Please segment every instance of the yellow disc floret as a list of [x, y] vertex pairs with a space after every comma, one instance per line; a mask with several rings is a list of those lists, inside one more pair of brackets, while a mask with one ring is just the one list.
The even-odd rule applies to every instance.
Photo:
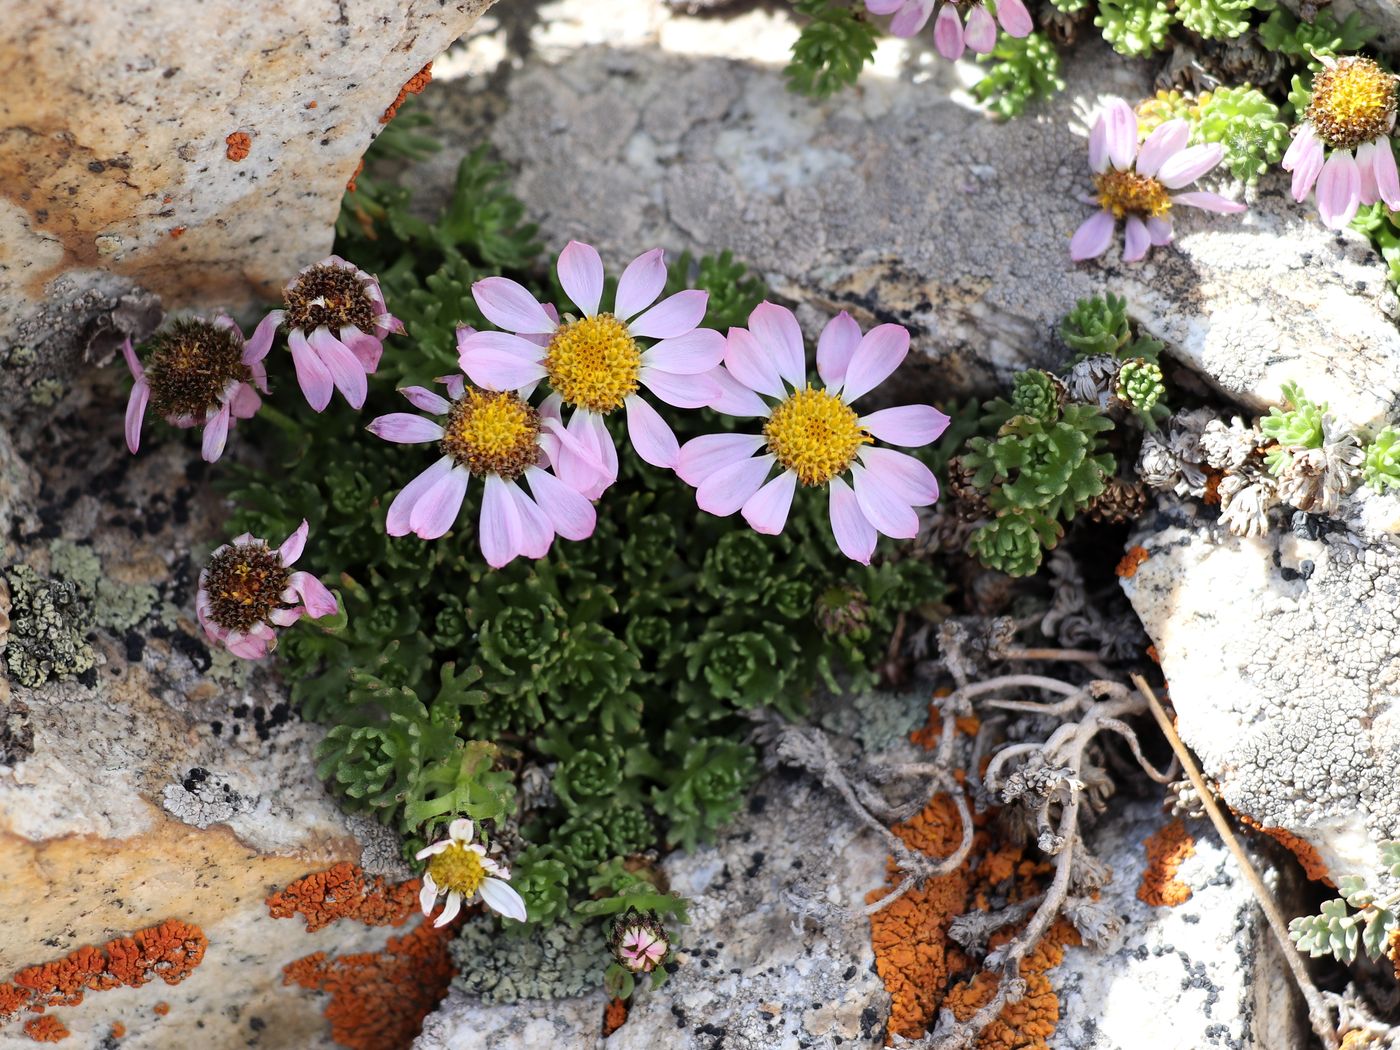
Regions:
[[851, 464], [862, 445], [871, 442], [873, 438], [861, 428], [857, 414], [836, 395], [809, 387], [796, 392], [774, 408], [764, 430], [768, 449], [783, 467], [796, 473], [802, 484], [812, 486], [825, 484]]
[[475, 896], [488, 874], [484, 866], [479, 852], [468, 845], [453, 841], [445, 849], [429, 858], [427, 872], [441, 892], [458, 892], [468, 902]]
[[544, 363], [553, 389], [570, 405], [607, 413], [621, 406], [626, 398], [637, 390], [641, 363], [641, 352], [624, 323], [611, 314], [603, 313], [562, 324], [551, 340]]
[[444, 453], [474, 474], [495, 473], [507, 480], [513, 480], [538, 461], [540, 454], [538, 439], [541, 427], [539, 413], [512, 392], [492, 392], [468, 388], [462, 398], [453, 404], [445, 425], [441, 446]]
[[1143, 217], [1158, 217], [1170, 210], [1171, 202], [1167, 189], [1157, 179], [1132, 172], [1112, 169], [1094, 177], [1094, 182], [1101, 207], [1120, 219], [1128, 215]]
[[1314, 78], [1311, 99], [1305, 117], [1327, 145], [1337, 149], [1353, 149], [1361, 144], [1389, 134], [1395, 123], [1397, 96], [1396, 78], [1370, 59], [1359, 57], [1339, 59], [1334, 66], [1323, 68]]

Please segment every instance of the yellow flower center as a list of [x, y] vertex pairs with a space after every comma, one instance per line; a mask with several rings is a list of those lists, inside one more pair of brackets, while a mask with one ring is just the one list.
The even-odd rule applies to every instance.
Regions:
[[782, 466], [795, 472], [803, 485], [814, 486], [825, 484], [851, 464], [862, 445], [873, 440], [861, 427], [856, 413], [836, 395], [809, 387], [798, 391], [774, 408], [764, 430], [767, 446]]
[[1325, 67], [1314, 77], [1311, 100], [1306, 112], [1306, 118], [1326, 144], [1336, 149], [1350, 149], [1389, 133], [1394, 124], [1397, 101], [1396, 78], [1369, 58], [1353, 57], [1339, 60], [1334, 67]]
[[452, 405], [440, 444], [444, 453], [474, 474], [494, 473], [506, 480], [513, 480], [538, 461], [540, 454], [538, 442], [540, 419], [538, 412], [512, 392], [491, 392], [468, 388], [462, 398]]
[[608, 413], [621, 406], [626, 398], [637, 390], [641, 361], [641, 352], [625, 324], [609, 313], [567, 322], [558, 329], [551, 340], [544, 363], [552, 388], [570, 405]]
[[1111, 212], [1117, 218], [1122, 218], [1126, 215], [1136, 215], [1142, 217], [1154, 217], [1164, 215], [1171, 207], [1171, 201], [1167, 190], [1157, 179], [1132, 172], [1112, 169], [1093, 178], [1101, 207]]
[[477, 852], [453, 841], [446, 849], [431, 857], [427, 865], [427, 872], [442, 892], [459, 892], [467, 902], [474, 897], [487, 875]]

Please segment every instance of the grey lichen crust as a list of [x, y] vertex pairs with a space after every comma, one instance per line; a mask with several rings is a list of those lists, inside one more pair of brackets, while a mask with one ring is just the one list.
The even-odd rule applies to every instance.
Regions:
[[16, 565], [4, 571], [10, 594], [10, 631], [2, 659], [10, 676], [22, 686], [37, 687], [51, 678], [72, 678], [92, 668], [97, 660], [85, 637], [92, 625], [92, 609], [73, 580], [47, 580], [27, 565]]
[[581, 995], [599, 987], [608, 957], [603, 935], [595, 924], [576, 927], [559, 924], [536, 930], [524, 937], [503, 935], [499, 920], [492, 914], [466, 921], [450, 948], [459, 972], [453, 985], [486, 1004], [512, 1003], [522, 999], [559, 999]]

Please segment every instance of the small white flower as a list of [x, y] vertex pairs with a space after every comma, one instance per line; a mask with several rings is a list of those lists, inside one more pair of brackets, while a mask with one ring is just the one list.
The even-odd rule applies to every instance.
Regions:
[[484, 847], [472, 841], [474, 828], [470, 820], [461, 817], [449, 825], [448, 836], [418, 852], [417, 859], [428, 861], [419, 898], [424, 915], [431, 915], [439, 894], [447, 894], [446, 904], [433, 925], [441, 928], [457, 916], [464, 902], [471, 903], [479, 893], [484, 904], [502, 915], [524, 923], [527, 917], [524, 901], [509, 884], [510, 872], [487, 856]]

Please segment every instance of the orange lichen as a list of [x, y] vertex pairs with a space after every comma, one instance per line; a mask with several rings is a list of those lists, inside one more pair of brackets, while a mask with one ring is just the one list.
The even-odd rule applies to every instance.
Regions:
[[1309, 842], [1281, 827], [1265, 827], [1250, 816], [1233, 811], [1242, 824], [1270, 836], [1293, 853], [1302, 867], [1305, 875], [1310, 881], [1319, 881], [1330, 887], [1335, 887], [1335, 883], [1330, 879], [1327, 866], [1314, 846]]
[[325, 871], [311, 874], [297, 880], [266, 900], [270, 914], [276, 918], [288, 918], [300, 913], [305, 920], [308, 932], [314, 932], [341, 919], [349, 918], [371, 926], [402, 926], [418, 908], [417, 898], [422, 883], [416, 879], [390, 885], [382, 876], [368, 877], [358, 866], [343, 862]]
[[331, 995], [325, 1010], [333, 1039], [348, 1050], [400, 1050], [411, 1043], [420, 1031], [423, 1019], [441, 1003], [454, 972], [447, 948], [454, 932], [452, 925], [438, 930], [424, 921], [407, 934], [390, 938], [382, 951], [333, 957], [320, 951], [284, 966], [284, 983]]
[[0, 1022], [22, 1007], [38, 1012], [48, 1006], [81, 1004], [86, 992], [107, 990], [123, 986], [140, 987], [157, 976], [171, 986], [184, 980], [202, 961], [208, 942], [200, 928], [171, 918], [156, 926], [137, 931], [133, 936], [113, 939], [100, 948], [88, 944], [61, 959], [21, 970], [6, 985], [0, 985]]
[[626, 1003], [621, 998], [613, 997], [608, 1002], [605, 1007], [602, 1033], [605, 1038], [610, 1036], [623, 1026], [628, 1016], [628, 1009]]
[[1224, 472], [1219, 470], [1206, 470], [1206, 482], [1202, 499], [1203, 503], [1207, 505], [1219, 505], [1221, 501], [1219, 493], [1219, 488], [1224, 478]]
[[346, 188], [347, 192], [355, 192], [356, 188], [356, 183], [359, 176], [364, 171], [365, 163], [363, 156], [359, 162], [354, 172], [346, 184]]
[[169, 236], [176, 239], [182, 236], [188, 228], [184, 226], [175, 226], [169, 232]]
[[226, 136], [226, 157], [231, 161], [238, 162], [244, 159], [249, 155], [251, 147], [251, 137], [247, 132], [237, 131]]
[[1174, 907], [1188, 901], [1192, 895], [1191, 888], [1176, 878], [1181, 864], [1195, 852], [1195, 842], [1180, 819], [1170, 822], [1144, 840], [1148, 863], [1143, 873], [1137, 893], [1138, 899], [1149, 905]]
[[1154, 645], [1149, 645], [1145, 651], [1145, 655], [1154, 662], [1160, 665], [1160, 656], [1156, 646]]
[[432, 79], [432, 62], [430, 61], [403, 86], [396, 98], [385, 111], [380, 120], [380, 124], [386, 124], [392, 120], [409, 95], [421, 93]]
[[1115, 571], [1116, 575], [1124, 579], [1130, 579], [1135, 575], [1142, 563], [1146, 561], [1150, 556], [1145, 547], [1135, 546], [1130, 548], [1116, 566]]
[[163, 1017], [168, 1015], [170, 1010], [169, 1002], [161, 1001], [155, 1004], [152, 1011], [158, 1016]]
[[109, 1038], [113, 1040], [120, 1040], [127, 1034], [125, 1025], [120, 1022], [114, 1022], [109, 1033]]
[[[916, 745], [931, 750], [937, 748], [941, 738], [943, 725], [941, 714], [936, 705], [930, 704], [928, 710], [928, 718], [925, 725], [909, 734], [909, 740]], [[965, 715], [955, 719], [956, 732], [970, 736], [975, 736], [981, 724], [977, 716]], [[949, 689], [940, 689], [934, 692], [936, 697], [943, 697], [949, 695]]]
[[63, 1023], [56, 1017], [52, 1015], [43, 1015], [27, 1021], [23, 1027], [24, 1032], [35, 1042], [48, 1043], [57, 1043], [67, 1038], [71, 1033]]

